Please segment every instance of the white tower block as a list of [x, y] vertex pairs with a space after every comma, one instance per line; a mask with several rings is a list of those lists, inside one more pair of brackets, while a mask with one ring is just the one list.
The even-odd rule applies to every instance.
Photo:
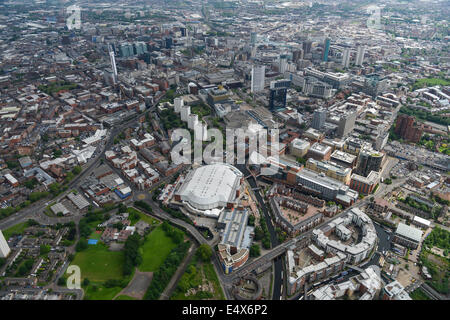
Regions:
[[11, 251], [7, 242], [3, 235], [1, 229], [0, 232], [0, 258], [5, 258], [9, 255], [10, 251]]
[[174, 99], [174, 110], [176, 113], [180, 113], [181, 109], [184, 105], [184, 100], [181, 98], [178, 97]]
[[194, 139], [199, 139], [202, 141], [206, 141], [207, 139], [207, 124], [206, 124], [202, 122], [198, 122], [194, 127]]
[[188, 118], [190, 114], [190, 106], [186, 105], [184, 105], [181, 109], [181, 120], [185, 122], [188, 122]]
[[188, 118], [188, 128], [193, 130], [194, 128], [198, 123], [198, 115], [196, 114], [190, 114]]

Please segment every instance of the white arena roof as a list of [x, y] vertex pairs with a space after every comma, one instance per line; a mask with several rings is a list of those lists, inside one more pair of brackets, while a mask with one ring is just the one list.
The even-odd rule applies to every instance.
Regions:
[[228, 164], [218, 163], [199, 167], [193, 170], [187, 175], [185, 180], [177, 194], [180, 195], [181, 200], [186, 202], [195, 209], [200, 210], [206, 210], [221, 207], [225, 207], [229, 202], [233, 202], [236, 198], [236, 191], [240, 188], [241, 180], [244, 176], [238, 169]]

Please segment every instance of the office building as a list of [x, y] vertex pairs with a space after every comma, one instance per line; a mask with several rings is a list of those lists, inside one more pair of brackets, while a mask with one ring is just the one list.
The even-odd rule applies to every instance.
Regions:
[[349, 74], [345, 73], [341, 73], [323, 72], [315, 69], [311, 67], [309, 67], [305, 69], [305, 75], [308, 76], [314, 77], [319, 80], [326, 83], [331, 85], [334, 89], [339, 89], [347, 85], [350, 80]]
[[355, 65], [358, 66], [362, 66], [363, 62], [364, 62], [365, 48], [362, 46], [358, 46], [357, 50], [356, 57]]
[[304, 44], [302, 44], [303, 48], [304, 54], [308, 54], [311, 53], [312, 43], [312, 41], [308, 40], [302, 43]]
[[264, 90], [265, 78], [265, 66], [254, 66], [252, 67], [251, 78], [251, 92], [254, 93], [259, 92]]
[[219, 118], [222, 118], [232, 111], [232, 105], [227, 103], [228, 104], [222, 104], [216, 103], [215, 105], [214, 103], [214, 108], [215, 112]]
[[250, 42], [252, 46], [255, 46], [257, 42], [257, 33], [255, 32], [251, 32], [250, 37]]
[[319, 98], [326, 99], [331, 98], [333, 95], [333, 88], [330, 84], [320, 81], [313, 77], [307, 77], [309, 76], [305, 77], [303, 81], [302, 92], [306, 95]]
[[342, 138], [346, 136], [354, 129], [356, 120], [357, 114], [356, 110], [352, 111], [349, 111], [344, 114], [340, 115], [340, 118], [338, 123], [337, 136]]
[[350, 56], [351, 58], [350, 51], [351, 53], [350, 49], [346, 48], [348, 49], [344, 49], [342, 57], [342, 64], [341, 62], [342, 67], [347, 68], [349, 67], [350, 61]]
[[319, 130], [324, 126], [326, 118], [327, 113], [326, 109], [319, 109], [314, 111], [312, 123], [312, 128]]
[[304, 166], [308, 169], [320, 173], [325, 173], [325, 175], [341, 182], [348, 185], [350, 182], [351, 173], [352, 169], [340, 166], [337, 164], [330, 161], [322, 161], [316, 160], [310, 157]]
[[[334, 140], [328, 139], [324, 139], [322, 142], [322, 143], [331, 147], [332, 147], [333, 150], [342, 150], [344, 145], [344, 141], [343, 141], [339, 139], [332, 139]], [[327, 124], [328, 123], [325, 123], [325, 128]]]
[[324, 137], [324, 133], [316, 129], [312, 128], [308, 128], [303, 134], [303, 137], [309, 139], [310, 141], [317, 142], [322, 142], [325, 136]]
[[388, 90], [389, 86], [389, 80], [386, 78], [382, 77], [378, 74], [371, 74], [366, 76], [362, 90], [362, 92], [363, 92], [369, 95], [374, 99], [378, 96], [384, 93]]
[[357, 157], [358, 156], [354, 155], [339, 150], [335, 150], [330, 156], [330, 160], [338, 164], [339, 165], [352, 169], [356, 163]]
[[134, 53], [137, 55], [141, 55], [148, 52], [146, 43], [144, 42], [136, 42], [133, 44], [134, 48]]
[[288, 63], [287, 60], [287, 56], [285, 55], [281, 55], [279, 58], [279, 73], [283, 74], [287, 71], [287, 67]]
[[317, 160], [329, 160], [331, 155], [332, 149], [331, 147], [317, 142], [312, 145], [308, 151], [308, 157]]
[[302, 139], [296, 138], [290, 143], [290, 153], [295, 156], [297, 157], [301, 157], [303, 158], [307, 153], [310, 147], [310, 143], [307, 141]]
[[188, 93], [194, 95], [198, 95], [198, 87], [195, 83], [191, 82], [188, 85]]
[[293, 59], [292, 59], [294, 63], [296, 63], [300, 60], [303, 60], [304, 56], [304, 53], [303, 49], [299, 49], [294, 51], [293, 52]]
[[296, 174], [296, 180], [298, 185], [302, 190], [304, 192], [308, 192], [312, 194], [328, 200], [332, 200], [347, 206], [352, 204], [358, 199], [358, 193], [343, 183], [334, 179], [328, 177], [323, 173], [318, 173], [305, 168]]
[[352, 137], [350, 137], [345, 140], [344, 147], [344, 151], [351, 154], [356, 155], [358, 155], [361, 149], [371, 149], [371, 145], [372, 144], [367, 141], [358, 138]]
[[351, 175], [351, 177], [350, 188], [354, 190], [359, 192], [359, 193], [367, 195], [371, 193], [379, 182], [380, 178], [380, 174], [379, 173], [375, 171], [371, 171], [368, 175], [367, 177], [356, 174], [355, 173]]
[[273, 112], [281, 111], [281, 110], [285, 109], [286, 106], [287, 90], [290, 86], [291, 82], [290, 80], [286, 80], [282, 79], [284, 80], [279, 80], [271, 81], [270, 84], [270, 90], [269, 109]]
[[330, 48], [330, 39], [328, 38], [326, 38], [324, 44], [324, 46], [323, 57], [322, 57], [324, 62], [327, 62], [328, 61], [328, 57]]
[[164, 40], [164, 48], [169, 49], [171, 49], [173, 44], [173, 40], [172, 37], [166, 37]]
[[134, 50], [132, 44], [128, 43], [123, 43], [119, 45], [120, 56], [123, 57], [129, 57], [134, 56]]
[[355, 173], [367, 177], [371, 171], [379, 172], [381, 169], [384, 157], [384, 154], [370, 149], [362, 148], [358, 156], [357, 167], [356, 165]]
[[213, 89], [208, 91], [207, 100], [208, 104], [212, 107], [217, 103], [223, 103], [227, 101], [229, 101], [230, 95], [230, 93], [226, 89], [221, 86], [220, 85], [217, 89]]

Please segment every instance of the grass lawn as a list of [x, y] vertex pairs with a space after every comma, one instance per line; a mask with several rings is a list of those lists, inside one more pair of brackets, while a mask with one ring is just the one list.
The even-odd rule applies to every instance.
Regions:
[[410, 297], [414, 300], [430, 300], [430, 298], [419, 288], [417, 288], [417, 289], [410, 293]]
[[170, 252], [175, 246], [171, 238], [167, 237], [161, 226], [157, 226], [147, 237], [140, 249], [142, 254], [143, 260], [140, 266], [139, 265], [139, 270], [143, 272], [153, 272], [157, 271], [160, 266], [164, 261]]
[[28, 223], [27, 222], [23, 222], [4, 230], [2, 230], [2, 232], [6, 240], [7, 240], [14, 234], [22, 234], [27, 227], [28, 227]]
[[103, 220], [101, 219], [97, 220], [96, 220], [89, 222], [88, 223], [89, 227], [92, 228], [93, 231], [95, 231], [98, 225], [99, 224], [103, 222]]
[[125, 295], [121, 295], [119, 296], [114, 300], [139, 300], [137, 299], [136, 298]]
[[102, 285], [102, 283], [90, 283], [87, 288], [84, 288], [85, 293], [84, 300], [112, 300], [122, 289], [121, 287], [117, 287], [107, 288]]
[[110, 279], [123, 279], [123, 271], [124, 255], [123, 251], [109, 251], [106, 245], [100, 242], [96, 245], [90, 245], [86, 250], [76, 253], [75, 257], [71, 264], [79, 266], [81, 270], [81, 279], [87, 278], [91, 281], [104, 281]]
[[146, 222], [151, 225], [155, 225], [161, 222], [159, 220], [147, 215], [142, 212], [131, 207], [130, 206], [127, 210], [129, 214], [130, 213], [136, 212], [139, 214], [139, 218], [137, 219], [131, 219], [131, 225], [135, 225], [139, 220], [144, 220], [142, 221]]
[[419, 87], [421, 87], [425, 85], [432, 86], [439, 85], [446, 86], [450, 85], [450, 81], [445, 79], [435, 78], [424, 78], [416, 80], [415, 85]]
[[100, 240], [101, 236], [101, 233], [96, 233], [95, 231], [93, 232], [92, 232], [90, 236], [89, 235], [88, 239], [95, 239]]

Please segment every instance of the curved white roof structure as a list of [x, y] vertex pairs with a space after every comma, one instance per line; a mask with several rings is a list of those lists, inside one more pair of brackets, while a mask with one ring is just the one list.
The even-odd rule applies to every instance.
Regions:
[[185, 180], [181, 187], [177, 193], [180, 197], [182, 201], [187, 202], [191, 208], [201, 211], [213, 209], [219, 207], [225, 207], [227, 203], [234, 202], [236, 198], [236, 192], [240, 187], [241, 181], [243, 174], [237, 169], [231, 165], [222, 163], [208, 165], [202, 166], [193, 170], [187, 175]]

